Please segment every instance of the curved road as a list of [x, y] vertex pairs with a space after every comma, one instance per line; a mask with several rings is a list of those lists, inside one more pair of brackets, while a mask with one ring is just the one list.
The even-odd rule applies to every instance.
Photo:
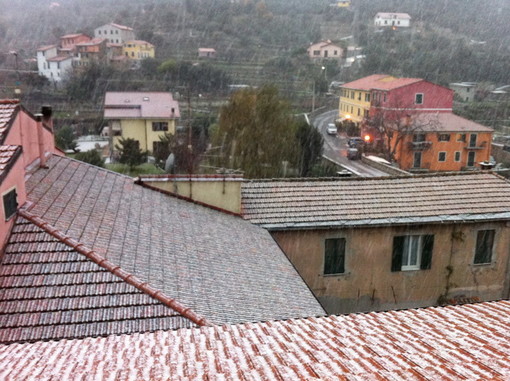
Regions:
[[328, 123], [333, 123], [338, 114], [338, 110], [329, 110], [313, 118], [312, 122], [315, 127], [320, 131], [324, 138], [324, 154], [323, 156], [334, 162], [358, 176], [363, 177], [376, 177], [391, 176], [385, 172], [381, 171], [361, 162], [360, 160], [351, 160], [347, 159], [347, 138], [346, 134], [330, 135], [327, 134], [326, 130]]

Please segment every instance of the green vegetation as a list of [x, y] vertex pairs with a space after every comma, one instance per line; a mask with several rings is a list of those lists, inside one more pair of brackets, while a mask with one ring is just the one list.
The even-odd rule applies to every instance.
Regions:
[[73, 129], [69, 126], [64, 126], [58, 130], [55, 134], [55, 142], [58, 148], [64, 151], [68, 150], [72, 150], [76, 152], [77, 144]]
[[100, 167], [104, 167], [105, 165], [104, 161], [100, 154], [97, 150], [93, 149], [85, 152], [79, 152], [74, 155], [74, 159], [81, 161]]
[[112, 171], [132, 177], [136, 177], [140, 175], [149, 174], [163, 174], [164, 172], [163, 170], [150, 163], [145, 163], [137, 166], [133, 168], [130, 168], [129, 165], [117, 163], [115, 164], [106, 164], [106, 168]]
[[115, 149], [119, 152], [119, 157], [118, 161], [122, 164], [127, 164], [132, 172], [135, 167], [141, 164], [146, 162], [148, 154], [146, 151], [142, 151], [139, 146], [139, 142], [137, 140], [130, 138], [121, 138], [118, 144], [115, 145]]

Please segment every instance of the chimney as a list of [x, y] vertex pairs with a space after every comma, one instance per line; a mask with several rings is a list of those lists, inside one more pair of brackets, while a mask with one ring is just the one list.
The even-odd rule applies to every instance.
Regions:
[[[43, 128], [44, 114], [35, 114], [37, 129], [38, 148], [39, 154], [39, 167], [43, 168], [47, 168], [45, 164], [46, 164], [46, 160], [44, 144], [43, 135]], [[51, 115], [51, 107], [50, 109], [50, 117]]]
[[53, 133], [53, 126], [52, 111], [52, 107], [48, 105], [44, 105], [41, 109], [42, 121], [46, 126], [50, 128]]

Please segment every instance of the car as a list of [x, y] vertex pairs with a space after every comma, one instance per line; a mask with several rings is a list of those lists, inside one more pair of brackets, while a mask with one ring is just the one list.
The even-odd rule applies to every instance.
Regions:
[[327, 127], [327, 134], [332, 135], [336, 135], [337, 133], [337, 128], [335, 124], [331, 123], [329, 123]]
[[352, 137], [348, 139], [347, 144], [348, 146], [352, 148], [356, 148], [364, 144], [364, 142], [363, 138], [359, 137]]
[[347, 158], [350, 160], [357, 160], [361, 159], [361, 151], [356, 148], [349, 148], [347, 151]]

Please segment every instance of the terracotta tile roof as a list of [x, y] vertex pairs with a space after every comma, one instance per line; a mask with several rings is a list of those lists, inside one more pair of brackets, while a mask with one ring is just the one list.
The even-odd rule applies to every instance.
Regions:
[[1, 183], [7, 174], [9, 169], [15, 162], [20, 155], [22, 150], [20, 146], [8, 145], [0, 145], [0, 183]]
[[417, 125], [424, 126], [420, 128], [425, 132], [443, 131], [446, 132], [494, 132], [492, 128], [487, 127], [475, 122], [456, 115], [452, 113], [419, 113], [412, 118], [417, 120]]
[[173, 98], [171, 93], [165, 92], [107, 92], [105, 96], [104, 111], [104, 117], [112, 119], [147, 118], [155, 118], [174, 119], [180, 117], [179, 104]]
[[68, 55], [64, 56], [57, 56], [47, 59], [48, 62], [60, 62], [68, 60], [72, 60], [74, 58], [71, 56], [67, 56]]
[[134, 28], [129, 27], [114, 23], [111, 23], [106, 25], [110, 25], [119, 29], [130, 31], [134, 30], [132, 29]]
[[77, 251], [23, 218], [18, 217], [4, 254], [0, 268], [0, 342], [5, 343], [90, 337], [152, 331], [160, 329], [190, 328], [197, 325], [190, 320], [126, 282]]
[[423, 79], [417, 78], [399, 78], [388, 75], [382, 74], [377, 74], [369, 76], [341, 85], [342, 88], [370, 91], [371, 90], [390, 90], [409, 85], [418, 82], [423, 81]]
[[37, 51], [45, 51], [53, 48], [57, 48], [57, 45], [47, 45], [43, 46], [37, 49]]
[[64, 234], [94, 251], [98, 255], [161, 292], [165, 296], [176, 300], [213, 323], [232, 323], [322, 315], [324, 311], [268, 232], [239, 218], [161, 194], [135, 184], [131, 178], [66, 158], [54, 156], [47, 163], [50, 169], [39, 169], [27, 180], [27, 199], [33, 203], [30, 213]]
[[125, 380], [144, 379], [187, 380], [438, 380], [510, 380], [510, 301], [499, 301], [466, 305], [316, 318], [170, 331], [92, 339], [24, 344], [0, 345], [0, 378], [12, 380], [87, 379], [106, 379]]
[[20, 108], [19, 101], [17, 100], [0, 100], [0, 145], [4, 142], [8, 131], [16, 116]]
[[253, 181], [245, 182], [242, 187], [242, 208], [245, 219], [269, 229], [288, 229], [341, 227], [417, 223], [431, 223], [462, 222], [484, 220], [510, 219], [510, 183], [497, 175], [482, 172], [470, 174], [427, 175], [421, 176], [371, 179], [327, 180], [308, 181], [296, 180]]

